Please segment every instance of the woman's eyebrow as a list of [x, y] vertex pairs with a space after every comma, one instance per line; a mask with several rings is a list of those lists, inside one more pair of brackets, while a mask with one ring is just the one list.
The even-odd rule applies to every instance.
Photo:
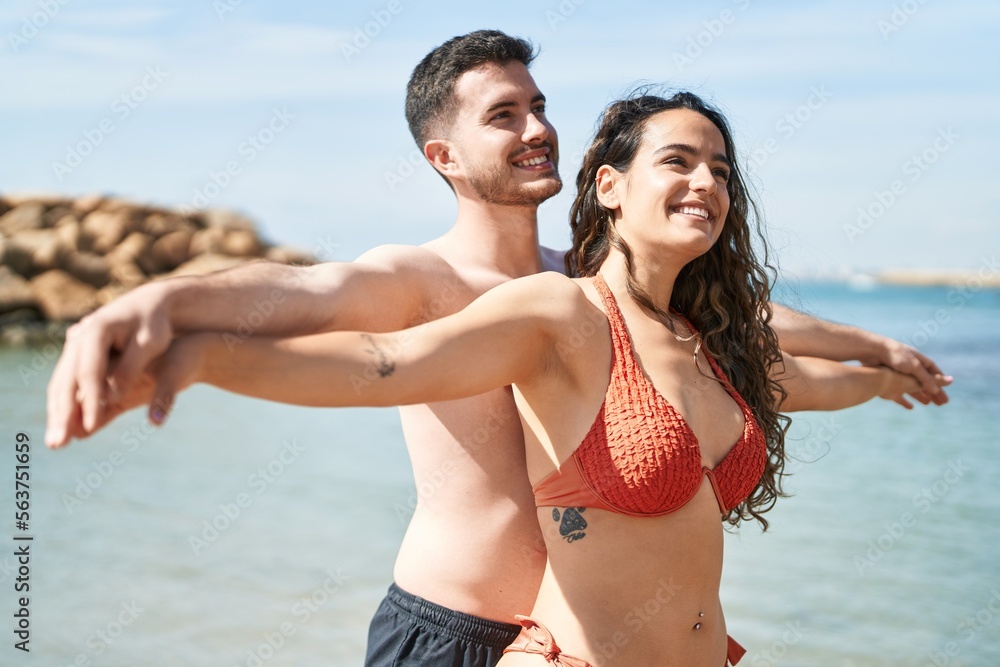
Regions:
[[[653, 154], [654, 157], [664, 152], [675, 151], [682, 152], [693, 156], [699, 153], [693, 146], [686, 144], [669, 144], [656, 149]], [[712, 155], [712, 160], [724, 163], [728, 167], [732, 167], [731, 161], [723, 154], [717, 153]]]

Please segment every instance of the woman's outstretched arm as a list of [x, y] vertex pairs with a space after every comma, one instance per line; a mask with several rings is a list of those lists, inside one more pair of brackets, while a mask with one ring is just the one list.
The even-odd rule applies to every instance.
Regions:
[[[935, 381], [935, 376], [943, 374], [940, 368], [928, 357], [912, 347], [892, 339], [857, 327], [826, 321], [791, 309], [772, 302], [773, 317], [771, 325], [778, 337], [781, 349], [798, 357], [815, 357], [837, 361], [857, 360], [868, 366], [887, 366], [899, 372], [914, 376], [921, 383], [921, 390], [910, 395], [921, 404], [944, 405], [948, 400], [948, 396]], [[913, 405], [904, 398], [897, 403], [908, 409]]]
[[252, 337], [235, 345], [216, 334], [196, 334], [179, 338], [151, 372], [157, 384], [151, 402], [150, 418], [155, 422], [163, 421], [177, 392], [199, 381], [244, 395], [306, 406], [384, 406], [434, 402], [471, 396], [514, 383], [524, 383], [560, 364], [557, 350], [560, 332], [571, 328], [574, 311], [585, 298], [577, 287], [563, 276], [542, 274], [506, 283], [488, 292], [457, 314], [402, 331], [389, 333], [335, 332], [289, 338]]
[[[775, 377], [787, 393], [780, 407], [783, 412], [810, 410], [837, 410], [863, 403], [876, 397], [906, 404], [905, 396], [921, 392], [923, 387], [913, 376], [900, 373], [886, 367], [856, 366], [818, 358], [792, 356], [785, 353], [783, 357], [783, 367], [777, 367]], [[940, 387], [947, 386], [951, 381], [937, 373], [934, 377], [935, 384]]]

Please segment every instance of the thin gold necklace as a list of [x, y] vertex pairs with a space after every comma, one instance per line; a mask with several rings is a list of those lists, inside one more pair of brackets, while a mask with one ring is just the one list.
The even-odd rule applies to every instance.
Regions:
[[685, 343], [691, 342], [693, 339], [696, 343], [692, 358], [696, 366], [698, 365], [698, 353], [700, 352], [702, 344], [702, 339], [699, 332], [695, 331], [682, 317], [681, 319], [692, 332], [689, 336], [685, 337], [676, 332], [674, 319], [667, 313], [669, 320], [665, 322], [661, 318], [661, 323], [668, 329], [678, 342]]

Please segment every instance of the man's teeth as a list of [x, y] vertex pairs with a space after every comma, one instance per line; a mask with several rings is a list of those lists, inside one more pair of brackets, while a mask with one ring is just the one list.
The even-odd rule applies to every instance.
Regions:
[[542, 164], [548, 161], [547, 156], [541, 156], [533, 158], [520, 162], [515, 162], [514, 164], [519, 167], [524, 166], [534, 166]]
[[707, 210], [701, 208], [686, 206], [678, 207], [678, 211], [683, 214], [696, 215], [705, 219], [709, 219], [709, 214]]

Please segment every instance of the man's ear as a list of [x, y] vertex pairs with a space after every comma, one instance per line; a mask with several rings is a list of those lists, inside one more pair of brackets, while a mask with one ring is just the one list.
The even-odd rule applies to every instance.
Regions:
[[438, 172], [447, 177], [453, 176], [459, 167], [457, 162], [453, 153], [453, 147], [449, 141], [441, 139], [434, 139], [426, 142], [424, 146], [424, 156]]
[[620, 207], [619, 190], [619, 186], [623, 179], [623, 175], [610, 165], [602, 165], [597, 172], [596, 178], [595, 191], [598, 201], [604, 208], [612, 211]]

